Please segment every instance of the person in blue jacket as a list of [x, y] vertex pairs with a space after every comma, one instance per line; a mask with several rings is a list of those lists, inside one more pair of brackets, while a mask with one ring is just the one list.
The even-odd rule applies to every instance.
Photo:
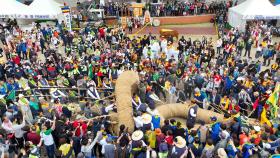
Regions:
[[27, 59], [27, 46], [26, 41], [25, 43], [22, 39], [20, 45], [20, 53], [22, 53], [23, 58], [26, 59]]
[[220, 140], [219, 136], [221, 123], [219, 122], [217, 122], [217, 117], [213, 116], [215, 117], [210, 117], [211, 121], [212, 121], [211, 130], [211, 137], [213, 141], [214, 145], [215, 144]]

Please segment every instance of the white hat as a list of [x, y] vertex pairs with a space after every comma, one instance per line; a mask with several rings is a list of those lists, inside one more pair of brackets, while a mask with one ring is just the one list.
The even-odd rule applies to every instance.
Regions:
[[149, 114], [144, 113], [142, 116], [142, 120], [144, 124], [148, 124], [151, 123], [152, 119], [152, 116]]
[[175, 146], [177, 146], [179, 148], [184, 148], [186, 145], [186, 140], [180, 136], [178, 136], [174, 139], [176, 139]]
[[18, 97], [21, 98], [25, 96], [23, 94], [19, 94]]
[[132, 140], [137, 141], [142, 139], [144, 135], [142, 131], [138, 130], [136, 132], [135, 130], [132, 134], [132, 138], [131, 136]]
[[267, 94], [271, 94], [273, 92], [271, 90], [267, 90], [266, 92]]
[[252, 94], [255, 96], [259, 96], [259, 92], [257, 91]]
[[268, 143], [263, 143], [263, 148], [268, 149], [272, 148], [270, 147], [272, 146]]
[[55, 92], [56, 90], [57, 92], [57, 88], [51, 88], [50, 91], [51, 94]]
[[25, 91], [30, 90], [30, 87], [28, 86], [24, 88]]
[[254, 130], [258, 132], [262, 129], [258, 126], [253, 126]]
[[227, 158], [228, 157], [226, 152], [223, 148], [219, 148], [217, 151], [218, 153], [218, 157], [221, 158]]
[[238, 77], [237, 80], [238, 81], [244, 80], [244, 77]]

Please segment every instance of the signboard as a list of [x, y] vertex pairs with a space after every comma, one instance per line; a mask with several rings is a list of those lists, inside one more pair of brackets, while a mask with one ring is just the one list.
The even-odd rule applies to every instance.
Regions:
[[133, 7], [133, 15], [136, 17], [141, 17], [143, 14], [142, 10], [144, 6], [144, 4], [140, 4], [134, 3], [136, 4], [132, 4], [131, 7], [132, 9]]
[[125, 17], [121, 17], [121, 22], [122, 28], [126, 28], [127, 26], [127, 18]]
[[64, 18], [65, 26], [69, 29], [67, 30], [72, 31], [71, 24], [71, 17], [70, 10], [69, 6], [63, 6], [65, 7], [61, 8]]

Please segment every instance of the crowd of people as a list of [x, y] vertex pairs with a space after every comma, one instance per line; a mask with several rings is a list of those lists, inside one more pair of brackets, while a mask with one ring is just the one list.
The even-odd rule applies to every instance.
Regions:
[[[228, 31], [221, 30], [220, 36], [217, 40], [207, 37], [200, 39], [193, 39], [183, 35], [177, 40], [172, 37], [164, 38], [159, 38], [153, 34], [131, 37], [121, 28], [115, 31], [107, 27], [86, 27], [78, 32], [59, 31], [56, 27], [35, 25], [30, 32], [23, 30], [12, 22], [9, 28], [0, 27], [2, 47], [2, 57], [0, 67], [0, 110], [1, 114], [0, 147], [1, 157], [26, 157], [33, 158], [42, 157], [85, 158], [100, 157], [111, 158], [115, 157], [152, 158], [158, 157], [162, 158], [199, 157], [205, 158], [214, 157], [224, 158], [243, 157], [279, 157], [280, 151], [280, 131], [278, 111], [279, 102], [280, 80], [280, 44], [273, 40], [268, 27], [263, 27], [265, 23], [253, 23], [249, 25], [244, 33], [235, 28]], [[135, 123], [135, 129], [128, 129], [125, 124], [119, 125], [117, 134], [113, 129], [117, 122], [109, 118], [111, 114], [117, 113], [114, 88], [119, 75], [128, 70], [139, 72], [140, 81], [137, 92], [131, 97], [133, 110], [132, 117]], [[183, 103], [192, 104], [186, 112], [187, 122], [181, 122], [175, 119], [168, 119], [164, 120], [156, 110], [157, 105], [163, 103]], [[198, 108], [214, 111], [225, 116], [221, 122], [217, 117], [208, 116], [212, 124], [207, 124], [199, 119], [197, 115]]]
[[[222, 10], [227, 9], [237, 4], [239, 2], [237, 1], [230, 1], [226, 2], [224, 1], [220, 2], [214, 1], [208, 4], [203, 1], [198, 0], [198, 1], [191, 2], [177, 1], [168, 1], [165, 3], [148, 3], [144, 6], [143, 11], [148, 10], [151, 12], [151, 16], [155, 17], [164, 16], [180, 16], [193, 15], [210, 14], [214, 14], [219, 11]], [[96, 5], [96, 7], [104, 9], [105, 13], [105, 15], [110, 16], [133, 16], [133, 9], [129, 3], [124, 3], [113, 2], [109, 3], [106, 3], [105, 6], [100, 5]]]

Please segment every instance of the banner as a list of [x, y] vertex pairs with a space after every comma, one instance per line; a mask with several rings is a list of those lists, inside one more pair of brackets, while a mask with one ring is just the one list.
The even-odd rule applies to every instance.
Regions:
[[65, 26], [69, 29], [67, 30], [72, 31], [71, 24], [71, 20], [70, 7], [68, 6], [63, 6], [65, 7], [61, 8], [64, 18]]

